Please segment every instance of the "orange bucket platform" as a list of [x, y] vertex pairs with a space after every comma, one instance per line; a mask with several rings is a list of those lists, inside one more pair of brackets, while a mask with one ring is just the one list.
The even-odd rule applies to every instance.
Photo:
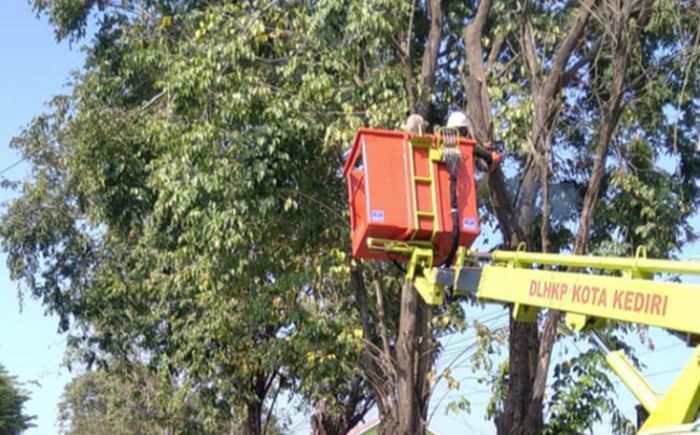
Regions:
[[[405, 132], [374, 129], [360, 129], [357, 133], [350, 153], [344, 167], [344, 174], [348, 186], [353, 257], [359, 258], [389, 260], [398, 259], [396, 254], [378, 249], [369, 249], [368, 238], [429, 244], [433, 246], [435, 263], [442, 261], [449, 253], [452, 242], [452, 227], [449, 173], [444, 162], [430, 160], [431, 150], [437, 150], [438, 138], [432, 135], [421, 136]], [[461, 159], [457, 175], [457, 189], [459, 217], [459, 246], [470, 247], [479, 233], [473, 156], [476, 143], [472, 140], [460, 138], [458, 144]]]

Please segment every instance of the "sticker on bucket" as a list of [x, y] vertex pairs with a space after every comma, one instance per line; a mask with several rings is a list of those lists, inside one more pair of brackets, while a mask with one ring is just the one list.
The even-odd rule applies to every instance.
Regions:
[[382, 210], [372, 210], [371, 213], [371, 221], [376, 222], [384, 222], [384, 211]]
[[476, 222], [474, 219], [470, 218], [465, 218], [463, 221], [463, 228], [466, 229], [474, 229], [476, 226]]

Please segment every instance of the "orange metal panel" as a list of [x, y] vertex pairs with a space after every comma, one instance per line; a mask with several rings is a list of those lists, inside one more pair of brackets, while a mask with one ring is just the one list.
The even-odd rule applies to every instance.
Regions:
[[[450, 213], [449, 175], [444, 163], [429, 161], [429, 150], [413, 147], [413, 159], [411, 159], [410, 133], [375, 129], [359, 129], [344, 169], [348, 186], [353, 256], [360, 258], [390, 260], [390, 256], [383, 252], [370, 251], [367, 247], [367, 237], [396, 240], [430, 240], [433, 233], [434, 220], [430, 213], [436, 213], [438, 226], [434, 242], [437, 263], [448, 254], [451, 244], [452, 219]], [[458, 173], [458, 196], [460, 220], [460, 245], [470, 247], [479, 232], [473, 162], [474, 141], [462, 139], [459, 144], [462, 160]], [[430, 165], [433, 165], [434, 185], [426, 181], [430, 176]], [[414, 175], [421, 180], [415, 181], [410, 173], [412, 160]], [[435, 189], [435, 211], [430, 189]], [[437, 138], [428, 135], [434, 147]], [[416, 204], [412, 203], [415, 189]], [[420, 214], [416, 220], [416, 210]]]

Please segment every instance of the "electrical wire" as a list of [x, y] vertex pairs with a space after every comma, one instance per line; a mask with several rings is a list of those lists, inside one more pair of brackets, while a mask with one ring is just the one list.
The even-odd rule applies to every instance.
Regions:
[[[445, 359], [453, 356], [461, 352], [465, 348], [464, 341], [470, 342], [477, 339], [477, 332], [473, 332], [469, 334], [465, 334], [464, 339], [457, 343], [453, 343], [445, 346], [440, 354], [440, 359]], [[493, 327], [496, 325], [490, 324], [486, 326], [494, 332], [497, 332], [503, 329], [508, 324], [504, 324], [498, 327]], [[495, 321], [499, 320], [503, 317], [501, 316], [492, 319], [489, 322], [495, 323]]]
[[648, 350], [637, 354], [637, 356], [643, 356], [651, 354], [656, 352], [660, 352], [687, 346], [683, 343], [676, 343], [668, 345]]
[[20, 164], [21, 163], [25, 161], [25, 159], [23, 158], [19, 160], [8, 166], [0, 171], [0, 175], [2, 175], [9, 171]]

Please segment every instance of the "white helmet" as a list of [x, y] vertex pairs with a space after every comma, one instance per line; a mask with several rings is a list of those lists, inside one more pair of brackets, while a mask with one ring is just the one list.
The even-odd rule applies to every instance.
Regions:
[[469, 125], [468, 120], [465, 114], [461, 111], [453, 111], [449, 116], [447, 122], [447, 127], [457, 128], [462, 127], [468, 127]]

